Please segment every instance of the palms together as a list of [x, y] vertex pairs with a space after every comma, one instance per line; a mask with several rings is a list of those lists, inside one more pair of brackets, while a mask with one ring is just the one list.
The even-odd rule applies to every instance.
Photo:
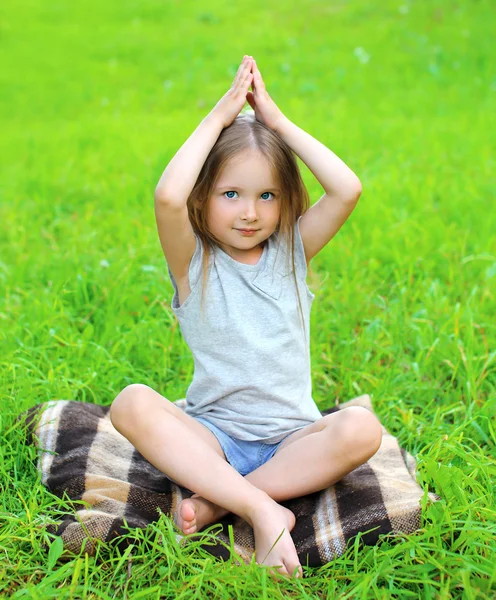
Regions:
[[255, 60], [251, 56], [251, 71], [253, 74], [253, 79], [251, 85], [253, 91], [246, 94], [246, 99], [254, 111], [256, 119], [271, 129], [276, 130], [285, 118], [283, 114], [272, 99], [266, 90], [264, 82]]

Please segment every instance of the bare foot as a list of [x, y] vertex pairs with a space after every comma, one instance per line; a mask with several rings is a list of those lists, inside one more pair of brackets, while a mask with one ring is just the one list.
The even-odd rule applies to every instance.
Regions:
[[[279, 574], [285, 576], [291, 576], [297, 567], [296, 577], [303, 577], [302, 570], [290, 531], [294, 528], [296, 520], [294, 513], [288, 509], [278, 504], [269, 497], [268, 502], [253, 510], [250, 521], [255, 537], [255, 549], [256, 563], [274, 567], [270, 575]], [[176, 514], [176, 523], [185, 535], [191, 534], [201, 529], [210, 523], [219, 520], [230, 511], [209, 501], [197, 494], [180, 502]]]
[[255, 509], [251, 516], [255, 539], [255, 554], [257, 563], [274, 567], [270, 574], [280, 574], [284, 576], [292, 576], [294, 571], [297, 567], [296, 577], [303, 577], [303, 573], [292, 537], [289, 532], [294, 528], [296, 519], [294, 513], [272, 500]]
[[224, 516], [229, 513], [229, 511], [209, 501], [197, 494], [195, 494], [189, 498], [182, 500], [178, 507], [175, 520], [177, 525], [186, 535], [194, 533], [209, 524], [219, 520]]

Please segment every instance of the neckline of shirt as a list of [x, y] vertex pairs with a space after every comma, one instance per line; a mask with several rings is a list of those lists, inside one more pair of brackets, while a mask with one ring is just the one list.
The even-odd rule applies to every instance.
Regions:
[[227, 261], [239, 270], [244, 271], [257, 271], [262, 268], [269, 249], [269, 244], [272, 244], [271, 235], [266, 241], [261, 256], [256, 264], [250, 264], [242, 263], [234, 259], [221, 248], [219, 247], [216, 248], [216, 255]]

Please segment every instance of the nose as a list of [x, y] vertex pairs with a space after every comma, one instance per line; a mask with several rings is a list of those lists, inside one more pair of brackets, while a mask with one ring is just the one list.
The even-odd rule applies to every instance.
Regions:
[[248, 200], [244, 205], [243, 214], [243, 219], [251, 221], [256, 220], [257, 216], [256, 207], [256, 203], [252, 200]]

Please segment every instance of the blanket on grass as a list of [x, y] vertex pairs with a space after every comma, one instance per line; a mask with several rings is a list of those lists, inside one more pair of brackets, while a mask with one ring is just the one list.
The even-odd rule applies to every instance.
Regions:
[[[173, 518], [181, 500], [191, 496], [193, 492], [171, 481], [144, 458], [111, 424], [108, 406], [64, 400], [57, 400], [34, 406], [18, 417], [24, 424], [28, 442], [38, 449], [38, 468], [44, 485], [55, 495], [76, 501], [73, 514], [64, 515], [61, 521], [47, 527], [48, 532], [61, 536], [66, 552], [95, 554], [96, 540], [128, 545], [127, 538], [121, 538], [133, 528], [145, 528], [160, 517], [161, 512]], [[363, 544], [375, 545], [381, 534], [407, 534], [415, 532], [420, 527], [421, 501], [435, 501], [440, 498], [434, 494], [422, 491], [415, 478], [416, 462], [412, 455], [399, 447], [397, 439], [384, 428], [381, 448], [370, 460], [327, 489], [280, 503], [294, 512], [297, 522], [291, 533], [302, 565], [315, 567], [323, 565], [344, 553], [349, 541], [360, 533]], [[219, 521], [223, 528], [203, 548], [214, 556], [227, 560], [231, 557], [231, 549], [248, 564], [254, 555], [254, 532], [245, 520], [231, 513]], [[323, 415], [354, 405], [364, 406], [372, 411], [370, 396], [364, 395], [325, 411]], [[180, 399], [174, 403], [184, 410], [185, 400]], [[229, 533], [230, 525], [233, 533], [233, 545]], [[176, 539], [189, 538], [178, 533]]]

